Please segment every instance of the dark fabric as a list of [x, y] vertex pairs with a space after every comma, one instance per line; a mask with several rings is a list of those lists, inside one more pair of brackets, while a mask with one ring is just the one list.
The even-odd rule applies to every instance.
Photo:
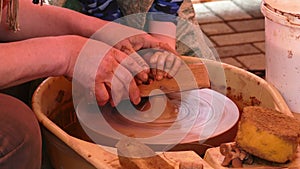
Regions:
[[[123, 16], [123, 15], [120, 9], [116, 0], [80, 0], [83, 6], [83, 12], [89, 15], [91, 15], [105, 20], [112, 21], [117, 19]], [[160, 15], [153, 17], [153, 20], [162, 21], [167, 21], [174, 22], [175, 19], [177, 15], [177, 11], [179, 10], [181, 3], [182, 5], [183, 0], [155, 0], [150, 9], [150, 12], [155, 12], [165, 14], [170, 14], [168, 15]]]
[[82, 2], [83, 7], [82, 11], [87, 14], [99, 18], [106, 20], [111, 21], [115, 20], [123, 16], [120, 10], [116, 0], [80, 0], [81, 4]]
[[39, 125], [37, 120], [34, 114], [30, 108], [22, 102], [15, 98], [14, 97], [3, 94], [0, 93], [0, 169], [41, 169], [41, 151], [41, 135]]
[[162, 12], [164, 13], [173, 15], [177, 15], [177, 13], [179, 9], [181, 4], [182, 4], [183, 0], [155, 0], [150, 10], [150, 12]]

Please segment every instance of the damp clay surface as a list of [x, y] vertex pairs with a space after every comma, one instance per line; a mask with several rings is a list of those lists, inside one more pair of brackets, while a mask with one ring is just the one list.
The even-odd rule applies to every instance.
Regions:
[[144, 139], [147, 143], [164, 144], [172, 144], [193, 142], [210, 138], [223, 133], [233, 127], [237, 121], [239, 116], [239, 110], [232, 101], [226, 97], [216, 92], [209, 89], [197, 89], [188, 91], [175, 93], [171, 93], [167, 95], [161, 95], [153, 96], [144, 99], [140, 105], [134, 106], [127, 100], [122, 101], [117, 107], [111, 107], [109, 104], [103, 107], [99, 107], [83, 103], [77, 107], [77, 116], [81, 125], [87, 131], [93, 136], [109, 137], [113, 139], [118, 139], [125, 136]]

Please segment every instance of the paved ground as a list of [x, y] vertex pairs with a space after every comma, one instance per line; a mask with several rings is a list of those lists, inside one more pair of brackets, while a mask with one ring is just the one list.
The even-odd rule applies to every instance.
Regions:
[[261, 0], [221, 0], [205, 2], [197, 0], [192, 0], [196, 16], [202, 30], [209, 38], [214, 45], [222, 62], [228, 63], [255, 73], [263, 77], [265, 68], [265, 60], [264, 17], [260, 10], [260, 6]]

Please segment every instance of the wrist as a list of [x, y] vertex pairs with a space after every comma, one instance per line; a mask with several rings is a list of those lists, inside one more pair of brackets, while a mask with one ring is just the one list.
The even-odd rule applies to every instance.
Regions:
[[74, 70], [78, 57], [83, 49], [83, 48], [87, 42], [87, 39], [83, 37], [78, 36], [74, 36], [70, 35], [72, 36], [66, 36], [64, 40], [65, 41], [64, 44], [68, 44], [68, 47], [64, 50], [67, 52], [66, 57], [63, 61], [64, 72], [61, 74], [68, 78], [72, 78], [73, 76]]
[[106, 43], [109, 45], [114, 46], [119, 42], [130, 37], [137, 35], [146, 34], [144, 31], [127, 26], [123, 25], [113, 22], [109, 22], [96, 32], [92, 37], [92, 38]]
[[149, 33], [153, 34], [157, 34], [169, 37], [170, 38], [171, 38], [175, 39], [176, 37], [176, 26], [175, 24], [171, 22], [155, 21], [149, 21]]
[[175, 24], [171, 22], [153, 21], [149, 21], [149, 33], [153, 36], [160, 40], [161, 41], [168, 43], [173, 49], [175, 49], [176, 43], [176, 26]]

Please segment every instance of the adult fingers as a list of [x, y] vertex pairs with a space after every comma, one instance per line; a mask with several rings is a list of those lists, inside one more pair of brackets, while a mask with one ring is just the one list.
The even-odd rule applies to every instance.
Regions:
[[149, 70], [149, 68], [147, 64], [143, 59], [144, 58], [140, 57], [137, 53], [133, 53], [129, 56], [122, 52], [115, 49], [111, 52], [113, 56], [113, 57], [123, 66], [127, 69], [133, 74], [138, 76], [139, 79], [143, 81], [147, 81], [148, 77], [147, 73]]
[[[124, 67], [121, 65], [117, 67], [117, 68], [114, 72], [114, 74], [122, 84], [123, 88], [124, 86], [125, 91], [120, 91], [120, 84], [116, 83], [115, 85], [113, 82], [112, 87], [113, 93], [120, 94], [121, 94], [121, 99], [124, 94], [122, 93], [125, 92], [129, 93], [129, 97], [131, 101], [135, 104], [137, 104], [141, 101], [139, 89], [136, 84], [134, 79], [130, 72]], [[114, 100], [115, 104], [117, 104], [118, 99], [117, 101]], [[118, 87], [115, 90], [114, 86]], [[117, 79], [116, 82], [118, 82]]]
[[158, 48], [163, 49], [161, 50], [165, 50], [171, 52], [176, 55], [179, 56], [178, 52], [170, 46], [169, 45], [169, 44], [161, 42], [158, 43]]
[[110, 104], [114, 107], [119, 104], [119, 102], [123, 99], [127, 98], [129, 99], [128, 93], [126, 89], [120, 79], [116, 76], [114, 76], [112, 80], [111, 87], [111, 95]]
[[141, 68], [142, 66], [142, 70], [139, 72], [138, 73], [142, 72], [142, 71], [146, 73], [149, 73], [150, 71], [149, 65], [147, 63], [143, 58], [143, 57], [136, 52], [134, 52], [130, 54], [129, 57], [133, 59]]
[[159, 48], [159, 49], [168, 51], [174, 53], [176, 55], [178, 55], [177, 51], [170, 46], [169, 45], [168, 43], [165, 43], [158, 40], [152, 36], [148, 34], [144, 35], [137, 35], [137, 37], [134, 37], [130, 38], [131, 43], [139, 44], [139, 43], [143, 44], [143, 48]]
[[128, 40], [126, 39], [124, 40], [123, 40], [116, 44], [114, 47], [118, 49], [127, 54], [131, 53], [132, 47], [132, 46]]
[[159, 48], [161, 50], [170, 52], [176, 55], [179, 55], [178, 52], [167, 43], [162, 42], [158, 41], [157, 42], [151, 43], [150, 44], [150, 48]]
[[95, 85], [95, 94], [98, 105], [102, 106], [106, 104], [109, 101], [110, 97], [109, 93], [103, 82], [97, 82], [96, 80]]
[[99, 68], [97, 72], [95, 86], [96, 84], [96, 89], [97, 97], [99, 105], [103, 105], [109, 101], [110, 101], [113, 106], [117, 105], [120, 101], [123, 95], [127, 94], [127, 96], [129, 91], [129, 96], [131, 100], [135, 103], [138, 103], [140, 98], [139, 93], [139, 91], [136, 85], [132, 75], [130, 71], [123, 66], [111, 55], [106, 55], [103, 59], [98, 68]]
[[134, 79], [135, 79], [137, 85], [139, 85], [144, 84], [142, 83], [144, 82], [139, 79], [135, 77]]
[[147, 71], [148, 69], [149, 71], [149, 67], [148, 65], [138, 53], [135, 52], [140, 49], [141, 47], [142, 49], [142, 43], [136, 44], [131, 44], [131, 42], [127, 39], [125, 40], [115, 46], [123, 52], [130, 56], [143, 68]]
[[[141, 38], [137, 37], [133, 36], [134, 37], [128, 37], [130, 38], [121, 41], [117, 44], [114, 46], [118, 49], [128, 54], [129, 54], [133, 51], [132, 50], [136, 51], [142, 48], [143, 48], [143, 43], [139, 39]], [[131, 40], [131, 39], [135, 39], [136, 40]]]

